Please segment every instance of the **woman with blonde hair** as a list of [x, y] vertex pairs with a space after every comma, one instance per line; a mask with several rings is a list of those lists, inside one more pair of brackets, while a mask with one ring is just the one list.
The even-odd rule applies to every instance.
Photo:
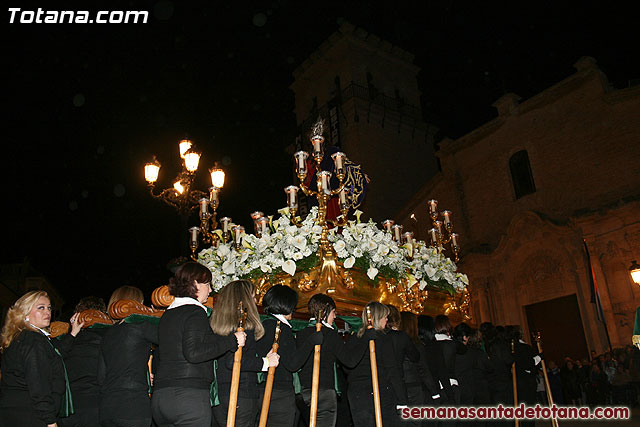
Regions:
[[[386, 305], [374, 301], [368, 303], [362, 313], [363, 324], [356, 337], [351, 338], [347, 343], [348, 347], [354, 349], [362, 348], [358, 340], [366, 340], [373, 339], [375, 343], [380, 397], [383, 425], [387, 427], [399, 424], [399, 418], [396, 414], [396, 407], [399, 401], [393, 386], [393, 382], [402, 379], [402, 361], [396, 360], [391, 336], [385, 330], [390, 310]], [[347, 378], [348, 382], [348, 398], [353, 422], [355, 427], [369, 427], [375, 424], [375, 419], [370, 356], [368, 351], [364, 351], [357, 365], [349, 371]], [[371, 311], [373, 332], [368, 332], [367, 307]]]
[[[108, 329], [103, 338], [100, 347], [98, 371], [98, 379], [101, 397], [99, 413], [100, 425], [106, 427], [149, 427], [152, 421], [151, 406], [149, 397], [150, 385], [148, 374], [148, 363], [152, 344], [158, 344], [158, 319], [144, 316], [129, 316]], [[124, 286], [114, 291], [109, 301], [109, 306], [121, 299], [130, 299], [143, 304], [144, 299], [142, 291], [136, 287]]]
[[[242, 301], [242, 307], [246, 310], [247, 316], [244, 326], [246, 338], [241, 361], [241, 369], [235, 425], [241, 427], [254, 425], [258, 407], [258, 393], [256, 373], [262, 371], [267, 371], [270, 366], [278, 366], [279, 356], [271, 351], [263, 359], [257, 356], [256, 340], [260, 339], [264, 334], [264, 329], [260, 319], [255, 300], [255, 289], [253, 284], [245, 279], [231, 282], [222, 288], [216, 299], [210, 320], [212, 331], [222, 339], [234, 334], [238, 325], [238, 306]], [[213, 408], [213, 416], [218, 425], [223, 426], [227, 424], [227, 414], [229, 402], [231, 381], [234, 358], [234, 352], [228, 351], [217, 359], [217, 377], [219, 404]]]
[[17, 300], [7, 313], [0, 337], [0, 351], [2, 351], [2, 378], [0, 382], [0, 426], [57, 426], [57, 420], [65, 391], [65, 379], [62, 359], [56, 352], [48, 337], [51, 318], [51, 304], [48, 294], [43, 291], [30, 291]]

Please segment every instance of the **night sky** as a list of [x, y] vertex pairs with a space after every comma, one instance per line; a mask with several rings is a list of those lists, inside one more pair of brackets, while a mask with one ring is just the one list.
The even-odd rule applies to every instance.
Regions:
[[[162, 164], [158, 187], [169, 187], [179, 168], [177, 142], [188, 134], [203, 154], [197, 188], [204, 190], [211, 184], [206, 170], [217, 160], [227, 173], [220, 212], [249, 228], [249, 213], [259, 209], [270, 215], [285, 204], [283, 188], [292, 183], [290, 156], [284, 150], [296, 138], [293, 92], [289, 90], [293, 70], [346, 20], [417, 55], [424, 119], [440, 128], [440, 137], [459, 137], [496, 116], [491, 103], [506, 92], [514, 92], [526, 99], [575, 72], [572, 64], [583, 55], [594, 56], [615, 87], [622, 88], [640, 76], [637, 46], [640, 33], [627, 2], [581, 2], [580, 10], [545, 2], [319, 2], [277, 1], [245, 6], [245, 2], [95, 1], [12, 2], [9, 6], [30, 10], [150, 10], [148, 24], [11, 24], [5, 8], [5, 130], [2, 159], [3, 187], [2, 263], [20, 262], [25, 256], [66, 297], [68, 310], [83, 296], [94, 294], [107, 298], [113, 288], [126, 284], [139, 286], [147, 293], [168, 281], [167, 261], [186, 252], [187, 233], [174, 209], [149, 197], [142, 166], [155, 154]], [[197, 225], [196, 215], [192, 215], [189, 225]]]

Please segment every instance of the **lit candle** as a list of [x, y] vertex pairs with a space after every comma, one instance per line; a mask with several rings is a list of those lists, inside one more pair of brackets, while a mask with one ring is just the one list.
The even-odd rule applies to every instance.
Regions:
[[308, 153], [304, 151], [299, 151], [294, 154], [294, 155], [297, 165], [297, 174], [300, 175], [306, 175], [307, 173], [307, 168], [306, 161], [308, 157]]
[[437, 207], [438, 203], [437, 200], [433, 199], [432, 199], [428, 201], [429, 207], [429, 211], [430, 215], [432, 215], [437, 212]]
[[413, 243], [413, 239], [414, 233], [410, 231], [403, 233], [404, 242], [405, 241], [407, 243], [412, 245]]
[[314, 151], [314, 156], [322, 156], [323, 151], [322, 150], [322, 143], [324, 142], [324, 138], [322, 136], [318, 135], [314, 135], [311, 139]]
[[234, 236], [234, 240], [237, 246], [238, 244], [239, 246], [242, 233], [244, 233], [244, 227], [240, 225], [237, 225], [232, 228], [232, 229]]
[[348, 207], [347, 202], [347, 196], [345, 188], [344, 188], [340, 191], [339, 196], [340, 205], [341, 209], [345, 209]]
[[218, 205], [218, 200], [219, 188], [214, 186], [213, 186], [209, 188], [209, 200], [214, 207]]
[[390, 219], [384, 220], [382, 224], [383, 226], [387, 232], [391, 233], [391, 227], [394, 225], [394, 221]]
[[435, 245], [437, 244], [437, 231], [435, 228], [431, 228], [429, 231], [430, 236], [432, 244]]
[[341, 152], [336, 152], [331, 156], [334, 161], [336, 174], [339, 175], [343, 175], [344, 173], [344, 164], [345, 154]]
[[459, 235], [456, 233], [452, 233], [451, 236], [451, 243], [454, 249], [454, 252], [458, 247], [458, 239]]
[[402, 243], [402, 232], [403, 226], [399, 224], [396, 224], [392, 226], [393, 235], [393, 239], [397, 241], [398, 243]]
[[434, 225], [437, 231], [438, 235], [442, 236], [442, 221], [436, 221], [435, 220]]
[[297, 194], [299, 188], [296, 186], [291, 185], [291, 186], [286, 187], [284, 190], [288, 197], [288, 205], [290, 209], [298, 209]]
[[198, 235], [200, 231], [200, 228], [194, 226], [189, 229], [191, 240], [191, 245], [193, 246], [197, 246], [198, 242]]
[[263, 212], [257, 211], [256, 211], [251, 214], [251, 217], [255, 223], [259, 218], [260, 218], [264, 216]]
[[205, 198], [201, 198], [199, 201], [200, 207], [200, 217], [202, 218], [206, 218], [208, 215], [208, 208], [209, 200]]
[[225, 234], [226, 233], [229, 231], [229, 225], [231, 222], [231, 218], [229, 217], [222, 217], [220, 221], [222, 226], [222, 230]]
[[318, 175], [320, 178], [321, 183], [320, 190], [326, 194], [330, 194], [331, 192], [330, 184], [331, 172], [325, 171], [321, 171]]
[[267, 232], [268, 228], [268, 219], [266, 217], [262, 217], [257, 220], [258, 228], [259, 229], [261, 234], [265, 234]]
[[443, 217], [445, 228], [448, 228], [451, 224], [451, 211], [447, 210], [446, 210], [442, 212], [441, 213], [442, 218]]

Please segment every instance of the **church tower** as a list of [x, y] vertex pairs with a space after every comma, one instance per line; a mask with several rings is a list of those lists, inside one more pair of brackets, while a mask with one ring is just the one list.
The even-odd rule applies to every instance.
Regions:
[[355, 164], [361, 164], [363, 172], [370, 178], [364, 203], [361, 210], [376, 221], [394, 217], [425, 182], [435, 174], [438, 168], [433, 145], [433, 135], [437, 129], [424, 122], [420, 105], [420, 93], [416, 79], [419, 69], [413, 62], [414, 55], [346, 22], [333, 34], [294, 71], [295, 80], [291, 87], [295, 94], [295, 111], [299, 132], [298, 147], [309, 151], [307, 133], [320, 114], [325, 120], [325, 144], [338, 146]]

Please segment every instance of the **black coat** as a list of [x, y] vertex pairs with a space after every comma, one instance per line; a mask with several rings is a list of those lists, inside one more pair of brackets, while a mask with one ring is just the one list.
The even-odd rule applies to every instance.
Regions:
[[468, 348], [468, 352], [473, 359], [472, 378], [474, 390], [473, 393], [473, 405], [488, 405], [491, 401], [491, 395], [489, 385], [489, 378], [493, 372], [493, 368], [487, 355], [483, 350], [476, 348]]
[[487, 352], [491, 363], [492, 369], [489, 378], [489, 383], [491, 394], [492, 403], [495, 404], [501, 403], [506, 404], [513, 404], [513, 394], [511, 369], [513, 362], [513, 357], [511, 353], [510, 345], [506, 341], [501, 338], [496, 338], [488, 344]]
[[100, 349], [102, 339], [108, 328], [95, 327], [81, 330], [76, 337], [66, 334], [52, 341], [63, 356], [67, 372], [74, 405], [75, 412], [79, 413], [84, 408], [98, 408], [100, 400], [100, 386], [98, 382], [98, 369]]
[[[293, 372], [297, 372], [308, 358], [313, 351], [314, 347], [308, 339], [302, 340], [300, 347], [296, 348], [296, 340], [290, 327], [281, 321], [281, 329], [278, 352], [280, 356], [279, 363], [275, 370], [274, 381], [274, 389], [293, 391]], [[265, 330], [264, 335], [257, 343], [257, 352], [260, 357], [265, 357], [272, 348], [277, 323], [277, 319], [270, 317], [263, 321], [263, 325]]]
[[464, 346], [466, 350], [460, 354], [456, 354], [455, 359], [455, 374], [454, 378], [458, 381], [459, 393], [459, 404], [464, 405], [472, 405], [475, 393], [474, 375], [473, 371], [475, 360], [475, 356], [471, 351], [470, 353], [464, 344], [460, 343], [459, 345]]
[[237, 348], [237, 340], [233, 334], [225, 337], [215, 335], [211, 329], [205, 311], [197, 305], [185, 305], [166, 310], [159, 323], [159, 347], [155, 353], [154, 362], [156, 366], [154, 388], [177, 387], [208, 389], [214, 379], [213, 360], [227, 352], [234, 352]]
[[105, 334], [101, 343], [98, 376], [101, 389], [100, 418], [109, 417], [128, 419], [143, 419], [151, 417], [148, 376], [148, 363], [152, 344], [158, 344], [158, 326], [153, 320], [136, 323], [122, 323], [109, 328]]
[[428, 349], [431, 353], [431, 357], [429, 365], [434, 379], [441, 389], [441, 394], [442, 402], [449, 404], [454, 404], [458, 399], [456, 390], [450, 380], [456, 380], [455, 372], [456, 354], [459, 352], [458, 345], [454, 340], [448, 340], [434, 341]]
[[[335, 329], [329, 328], [323, 325], [321, 330], [323, 334], [323, 341], [320, 354], [320, 363], [319, 390], [335, 389], [334, 363], [337, 361], [346, 368], [353, 368], [360, 361], [368, 343], [366, 340], [354, 340], [348, 348], [345, 341], [340, 337]], [[307, 355], [299, 374], [299, 378], [303, 388], [311, 388], [312, 383], [313, 363], [313, 351]], [[296, 333], [297, 348], [302, 351], [308, 338], [316, 331], [315, 327], [310, 326]]]
[[537, 354], [529, 344], [519, 342], [514, 343], [514, 350], [513, 357], [515, 362], [517, 383], [518, 401], [526, 403], [536, 403], [537, 375], [537, 370], [534, 358]]
[[[407, 382], [419, 382], [419, 378], [413, 377], [413, 370], [409, 370], [406, 377], [404, 367], [404, 362], [408, 361], [411, 363], [418, 363], [420, 359], [420, 354], [416, 347], [409, 337], [405, 332], [397, 330], [388, 330], [388, 334], [391, 340], [394, 354], [394, 360], [396, 364], [397, 370], [400, 374], [402, 381], [398, 381], [395, 377], [392, 382], [397, 402], [401, 404], [408, 404], [406, 385]], [[417, 369], [415, 373], [417, 374]]]
[[0, 382], [0, 417], [5, 418], [5, 414], [11, 415], [12, 408], [18, 408], [22, 411], [26, 410], [45, 425], [55, 423], [57, 418], [65, 388], [64, 372], [61, 358], [55, 351], [47, 337], [41, 333], [25, 329], [2, 354], [2, 378]]
[[[246, 330], [246, 342], [242, 354], [240, 380], [238, 396], [242, 398], [258, 399], [257, 380], [257, 373], [262, 371], [263, 363], [262, 358], [257, 355], [257, 349], [255, 337], [253, 330]], [[218, 358], [217, 375], [218, 392], [221, 400], [229, 398], [235, 350], [229, 350]], [[217, 339], [224, 339], [235, 335], [232, 333], [225, 337], [216, 334]]]

